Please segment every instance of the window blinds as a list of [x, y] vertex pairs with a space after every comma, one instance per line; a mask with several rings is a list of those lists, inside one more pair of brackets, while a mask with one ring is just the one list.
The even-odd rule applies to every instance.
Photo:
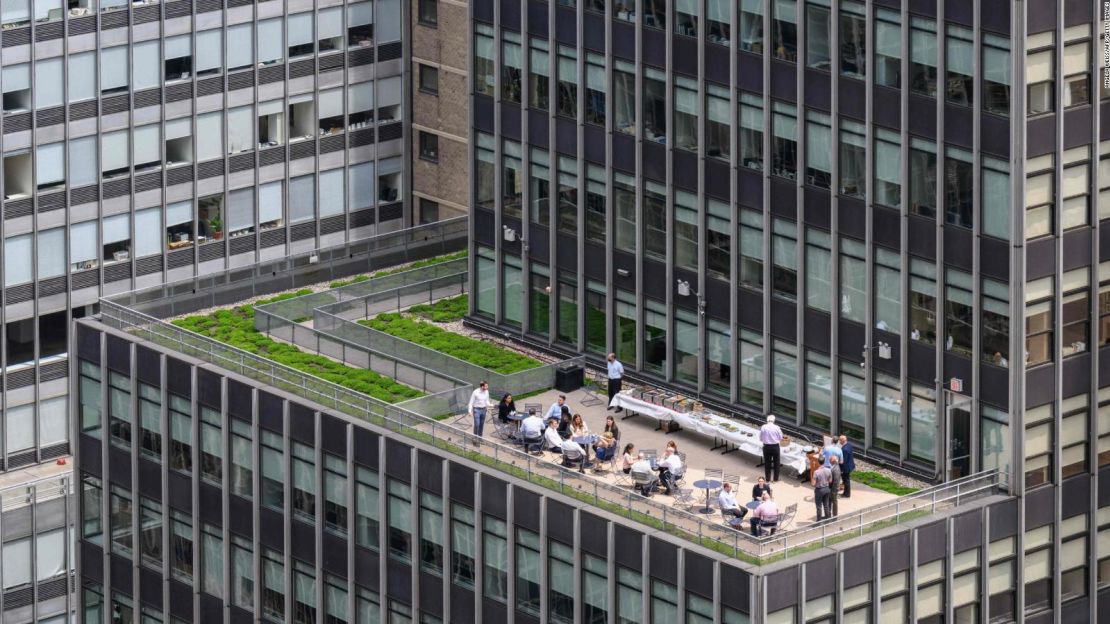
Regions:
[[377, 0], [375, 35], [379, 42], [388, 42], [400, 40], [401, 26], [401, 21], [400, 0]]
[[31, 234], [8, 238], [4, 240], [4, 280], [5, 286], [10, 286], [25, 283], [32, 281], [32, 243]]
[[182, 118], [167, 121], [165, 125], [165, 136], [167, 140], [182, 138], [191, 136], [191, 118]]
[[104, 218], [102, 222], [103, 234], [103, 243], [106, 245], [117, 242], [125, 241], [130, 239], [129, 214], [123, 214]]
[[228, 195], [228, 221], [227, 232], [233, 232], [254, 226], [254, 192], [252, 188], [246, 188], [232, 191]]
[[60, 106], [63, 102], [63, 59], [61, 57], [37, 61], [35, 65], [34, 107], [38, 109], [49, 107]]
[[344, 211], [344, 171], [342, 168], [319, 172], [319, 218], [340, 214]]
[[315, 180], [313, 175], [306, 175], [289, 180], [289, 220], [291, 224], [312, 220], [315, 212]]
[[383, 107], [400, 105], [402, 97], [402, 84], [400, 75], [392, 77], [381, 79], [377, 81], [378, 89], [377, 96], [378, 106]]
[[71, 224], [69, 247], [71, 263], [77, 263], [96, 259], [97, 229], [97, 220]]
[[69, 55], [67, 76], [68, 86], [68, 98], [70, 102], [78, 101], [92, 98], [96, 96], [96, 62], [94, 51]]
[[317, 17], [317, 27], [318, 39], [323, 40], [338, 37], [342, 37], [343, 33], [342, 16], [342, 11], [341, 7], [333, 7], [319, 10]]
[[3, 68], [2, 73], [3, 93], [10, 93], [18, 91], [25, 90], [30, 88], [30, 64], [18, 64], [20, 65], [7, 66]]
[[65, 252], [65, 227], [59, 227], [48, 230], [38, 232], [36, 256], [38, 261], [37, 272], [38, 280], [64, 275], [66, 263]]
[[28, 21], [30, 17], [30, 0], [4, 0], [0, 5], [0, 22], [5, 24], [23, 22]]
[[775, 20], [781, 21], [787, 23], [796, 23], [797, 19], [796, 14], [796, 4], [795, 0], [773, 0], [773, 5], [774, 11], [773, 16]]
[[348, 90], [348, 109], [350, 113], [368, 112], [372, 112], [374, 107], [374, 81], [368, 81], [349, 85]]
[[232, 154], [254, 149], [254, 128], [256, 124], [252, 107], [248, 105], [229, 110], [227, 114], [228, 153]]
[[41, 145], [36, 148], [36, 185], [40, 187], [50, 184], [64, 181], [64, 170], [65, 150], [64, 143], [60, 142], [46, 145]]
[[[68, 438], [67, 413], [67, 398], [63, 396], [44, 400], [39, 403], [39, 437], [40, 447], [65, 442]], [[57, 568], [52, 572], [51, 576], [61, 573], [61, 569]]]
[[329, 90], [320, 92], [318, 98], [318, 111], [319, 119], [325, 119], [343, 115], [343, 97], [342, 88], [335, 88]]
[[188, 57], [192, 55], [191, 46], [192, 43], [190, 35], [181, 35], [172, 37], [165, 38], [165, 60]]
[[193, 220], [193, 206], [191, 201], [184, 201], [168, 205], [166, 208], [166, 227], [188, 223]]
[[161, 79], [162, 62], [160, 56], [160, 43], [156, 40], [136, 43], [133, 47], [133, 80], [135, 89], [144, 89], [159, 86]]
[[287, 35], [288, 39], [287, 44], [290, 47], [312, 43], [314, 43], [312, 17], [312, 12], [294, 14], [288, 16], [286, 22]]
[[230, 70], [246, 67], [252, 65], [253, 36], [252, 25], [248, 23], [230, 26], [227, 29], [226, 68]]
[[124, 130], [103, 134], [101, 138], [101, 171], [108, 172], [129, 167], [128, 150], [128, 138], [129, 132]]
[[281, 220], [282, 218], [282, 181], [276, 181], [258, 186], [258, 205], [259, 223], [264, 223]]
[[370, 162], [351, 166], [349, 170], [349, 178], [348, 180], [351, 211], [372, 206], [375, 198], [374, 191], [375, 185], [374, 164]]
[[[36, 562], [37, 580], [42, 581], [50, 579], [66, 571], [65, 554], [66, 547], [65, 528], [60, 528], [36, 534]], [[61, 417], [64, 424], [64, 410]], [[40, 405], [40, 413], [44, 407]]]
[[119, 88], [126, 88], [128, 84], [127, 72], [129, 67], [127, 46], [120, 46], [101, 50], [100, 65], [101, 91], [106, 91]]
[[161, 253], [162, 249], [161, 242], [165, 237], [161, 224], [161, 209], [156, 207], [135, 212], [135, 257], [142, 257]]
[[[3, 586], [5, 590], [30, 584], [31, 580], [31, 547], [30, 538], [24, 538], [4, 543], [2, 548]], [[14, 421], [13, 413], [26, 420], [29, 411], [33, 410], [33, 406], [29, 405], [18, 408], [9, 408], [7, 422], [13, 429], [8, 436], [9, 453], [15, 449], [11, 448], [17, 435], [14, 429], [18, 428], [18, 421]], [[33, 445], [33, 427], [27, 427], [32, 433], [32, 447]]]
[[222, 156], [222, 139], [223, 135], [221, 113], [217, 111], [197, 116], [197, 160], [201, 162]]
[[260, 64], [281, 59], [284, 57], [282, 22], [280, 18], [258, 21], [257, 30], [258, 34], [257, 47], [257, 62]]
[[160, 128], [158, 124], [145, 125], [134, 129], [133, 139], [134, 147], [134, 161], [137, 166], [145, 164], [157, 163], [161, 163], [161, 155]]
[[369, 24], [373, 23], [373, 11], [371, 2], [360, 2], [348, 5], [348, 26], [352, 27]]
[[203, 31], [196, 33], [196, 54], [194, 60], [194, 65], [197, 72], [221, 69], [222, 31], [217, 29]]

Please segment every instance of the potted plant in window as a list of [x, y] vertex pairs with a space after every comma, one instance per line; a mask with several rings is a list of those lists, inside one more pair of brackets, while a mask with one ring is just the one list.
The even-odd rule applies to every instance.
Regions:
[[222, 240], [222, 222], [219, 215], [215, 215], [209, 220], [208, 224], [214, 240]]

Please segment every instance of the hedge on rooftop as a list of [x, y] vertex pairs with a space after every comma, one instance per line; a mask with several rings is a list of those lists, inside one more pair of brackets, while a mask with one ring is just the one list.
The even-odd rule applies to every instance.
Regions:
[[358, 321], [359, 323], [374, 329], [446, 354], [498, 373], [509, 374], [541, 366], [540, 362], [495, 344], [470, 338], [445, 330], [430, 323], [395, 313], [383, 313], [371, 319]]

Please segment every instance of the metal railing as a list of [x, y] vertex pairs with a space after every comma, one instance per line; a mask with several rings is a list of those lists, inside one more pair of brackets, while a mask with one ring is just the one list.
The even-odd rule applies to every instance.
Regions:
[[1000, 472], [991, 471], [963, 478], [817, 525], [803, 528], [784, 527], [778, 535], [757, 538], [697, 514], [665, 505], [627, 488], [620, 487], [523, 452], [519, 447], [477, 437], [458, 426], [436, 420], [439, 415], [464, 413], [467, 387], [392, 405], [182, 329], [107, 300], [102, 300], [101, 319], [105, 324], [187, 354], [262, 383], [293, 393], [328, 408], [440, 449], [599, 508], [753, 564], [769, 563], [862, 535], [875, 530], [940, 513], [997, 492], [1001, 483]]
[[30, 481], [22, 482], [0, 489], [0, 511], [7, 512], [19, 508], [67, 496], [72, 493], [72, 478], [70, 473], [61, 473], [61, 474], [38, 478]]

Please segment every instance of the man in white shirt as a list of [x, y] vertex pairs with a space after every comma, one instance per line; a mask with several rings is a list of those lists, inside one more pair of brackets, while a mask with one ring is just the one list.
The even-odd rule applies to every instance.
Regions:
[[742, 520], [748, 512], [747, 508], [739, 506], [733, 493], [731, 483], [725, 482], [718, 497], [718, 502], [723, 515], [730, 515], [736, 518], [736, 522]]
[[566, 396], [561, 394], [560, 394], [556, 402], [551, 406], [546, 414], [545, 418], [549, 420], [553, 418], [559, 421], [562, 417], [562, 409], [566, 402]]
[[[623, 366], [617, 359], [615, 353], [609, 353], [607, 358], [608, 396], [609, 400], [607, 410], [612, 408], [611, 404], [615, 396], [620, 393], [624, 371]], [[615, 412], [622, 412], [623, 408], [617, 407]]]
[[632, 464], [630, 473], [635, 477], [635, 475], [644, 475], [653, 479], [649, 484], [640, 485], [640, 492], [645, 496], [649, 496], [654, 489], [656, 482], [652, 473], [653, 469], [651, 463], [643, 453], [639, 453], [637, 461]]
[[548, 419], [548, 425], [544, 431], [544, 445], [550, 450], [560, 452], [563, 439], [558, 432], [557, 427], [558, 420], [553, 419]]
[[474, 436], [483, 437], [484, 424], [490, 403], [488, 384], [486, 381], [482, 381], [477, 389], [473, 392], [468, 405], [468, 414], [474, 419]]
[[534, 448], [540, 444], [543, 440], [544, 431], [544, 424], [542, 419], [532, 410], [527, 417], [521, 422], [519, 432], [526, 451]]
[[663, 460], [659, 462], [658, 467], [660, 481], [664, 486], [666, 494], [671, 495], [675, 485], [675, 481], [677, 477], [682, 471], [682, 462], [680, 457], [669, 447], [665, 452]]
[[783, 437], [782, 431], [775, 423], [775, 415], [768, 415], [765, 424], [760, 428], [759, 437], [763, 447], [763, 455], [765, 478], [766, 482], [777, 482], [779, 478], [781, 453], [781, 441]]
[[580, 468], [580, 472], [584, 470], [585, 452], [581, 445], [580, 445], [572, 439], [567, 439], [562, 441], [561, 446], [561, 451], [563, 458], [563, 465], [569, 467], [576, 465]]

